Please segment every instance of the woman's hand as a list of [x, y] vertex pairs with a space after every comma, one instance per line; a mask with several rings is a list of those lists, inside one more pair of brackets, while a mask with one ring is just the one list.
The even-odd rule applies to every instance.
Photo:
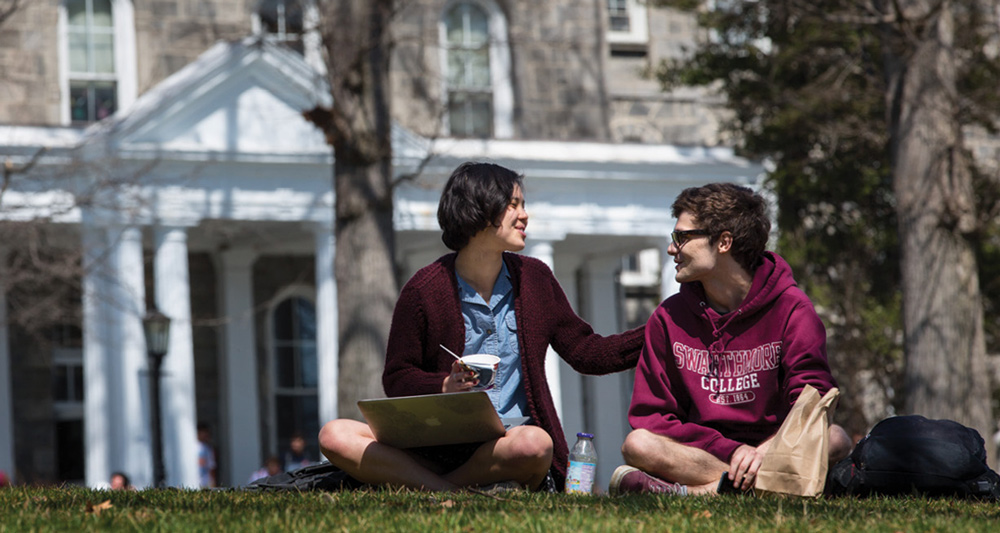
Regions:
[[475, 372], [467, 371], [456, 359], [452, 364], [450, 374], [444, 379], [442, 387], [442, 392], [459, 392], [469, 390], [479, 382]]

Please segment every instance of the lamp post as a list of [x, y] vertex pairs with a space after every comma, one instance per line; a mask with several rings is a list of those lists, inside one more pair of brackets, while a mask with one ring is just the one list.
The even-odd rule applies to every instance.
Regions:
[[153, 486], [159, 488], [165, 485], [165, 472], [163, 460], [162, 432], [161, 427], [160, 372], [162, 361], [168, 351], [169, 343], [170, 319], [154, 308], [147, 313], [143, 320], [143, 326], [146, 343], [151, 366], [150, 370], [151, 390], [151, 414], [153, 449]]

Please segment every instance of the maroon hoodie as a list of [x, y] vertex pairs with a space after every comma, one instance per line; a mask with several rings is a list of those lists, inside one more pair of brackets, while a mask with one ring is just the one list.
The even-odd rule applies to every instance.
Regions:
[[647, 322], [644, 347], [637, 367], [629, 418], [632, 427], [645, 429], [684, 444], [704, 449], [726, 463], [741, 444], [757, 445], [775, 433], [805, 385], [810, 384], [822, 394], [836, 385], [827, 361], [825, 329], [808, 297], [796, 286], [790, 266], [776, 254], [765, 252], [763, 263], [755, 272], [750, 290], [739, 308], [721, 316], [709, 306], [701, 282], [682, 283], [679, 293], [663, 301]]

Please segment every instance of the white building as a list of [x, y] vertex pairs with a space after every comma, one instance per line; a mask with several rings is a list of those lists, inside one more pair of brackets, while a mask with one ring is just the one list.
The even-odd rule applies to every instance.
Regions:
[[[139, 488], [153, 483], [148, 364], [140, 320], [153, 304], [172, 319], [170, 350], [164, 360], [162, 387], [164, 454], [168, 486], [197, 486], [195, 423], [210, 420], [219, 454], [220, 479], [227, 485], [241, 485], [268, 455], [279, 454], [293, 431], [301, 431], [315, 447], [312, 434], [337, 413], [337, 320], [333, 222], [332, 154], [321, 133], [301, 117], [301, 111], [332, 103], [325, 82], [303, 56], [266, 39], [252, 38], [216, 43], [190, 63], [122, 103], [114, 116], [84, 129], [77, 123], [32, 125], [9, 112], [0, 124], [0, 156], [15, 170], [33, 164], [0, 198], [0, 215], [8, 224], [30, 220], [44, 229], [49, 247], [82, 253], [79, 325], [47, 348], [20, 339], [14, 326], [0, 322], [0, 467], [20, 481], [77, 481], [101, 487], [113, 471], [126, 471]], [[396, 254], [401, 280], [445, 252], [436, 221], [437, 198], [445, 179], [460, 161], [490, 160], [524, 173], [530, 217], [526, 253], [549, 263], [579, 313], [601, 334], [624, 329], [623, 300], [630, 285], [656, 286], [658, 267], [651, 277], [648, 260], [663, 257], [674, 223], [668, 208], [680, 189], [713, 181], [755, 183], [763, 169], [722, 147], [614, 143], [608, 138], [559, 139], [555, 133], [534, 139], [520, 133], [514, 118], [508, 130], [479, 138], [448, 135], [431, 140], [400, 124], [394, 129], [394, 173], [411, 173], [424, 163], [418, 180], [397, 188], [395, 199]], [[577, 431], [595, 432], [600, 459], [600, 487], [621, 460], [619, 448], [628, 430], [626, 414], [631, 388], [630, 372], [601, 377], [581, 377], [551, 353], [546, 367], [569, 443]], [[645, 260], [644, 274], [623, 270], [623, 258], [639, 254]], [[675, 290], [670, 267], [658, 288], [660, 298]], [[7, 242], [4, 257], [23, 256], [22, 243]], [[113, 0], [118, 18], [132, 3]], [[4, 299], [19, 289], [8, 282]]]

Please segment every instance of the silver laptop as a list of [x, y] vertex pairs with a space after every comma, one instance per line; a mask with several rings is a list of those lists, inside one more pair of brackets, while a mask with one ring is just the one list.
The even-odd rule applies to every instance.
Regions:
[[375, 436], [378, 442], [397, 448], [408, 448], [451, 444], [484, 442], [502, 437], [508, 427], [525, 423], [529, 417], [523, 417], [502, 421], [485, 391], [474, 391], [401, 397], [359, 400], [358, 406]]

